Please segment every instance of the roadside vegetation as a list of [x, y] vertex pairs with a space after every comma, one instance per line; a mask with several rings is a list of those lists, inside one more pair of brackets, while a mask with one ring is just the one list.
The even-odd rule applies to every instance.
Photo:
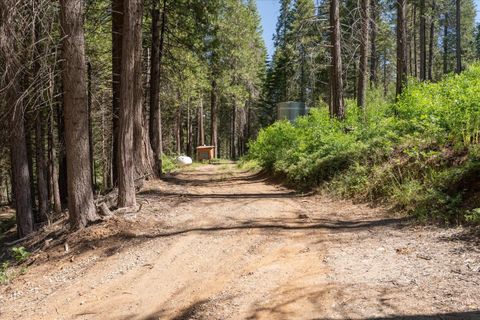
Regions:
[[370, 92], [366, 111], [358, 108], [353, 100], [347, 100], [346, 117], [344, 121], [339, 121], [329, 116], [328, 106], [321, 105], [311, 110], [309, 115], [298, 119], [294, 124], [286, 121], [277, 122], [261, 131], [257, 139], [250, 144], [250, 153], [248, 158], [270, 172], [285, 176], [288, 181], [301, 188], [320, 188], [338, 196], [365, 201], [385, 202], [423, 219], [427, 218], [452, 223], [480, 223], [480, 97], [480, 64], [472, 66], [460, 75], [449, 75], [437, 83], [411, 81], [396, 103], [386, 102], [377, 91]]

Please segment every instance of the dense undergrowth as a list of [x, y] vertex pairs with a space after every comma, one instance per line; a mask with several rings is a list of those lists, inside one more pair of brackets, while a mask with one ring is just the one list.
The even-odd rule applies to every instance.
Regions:
[[347, 101], [347, 116], [343, 122], [330, 118], [326, 107], [313, 108], [308, 116], [302, 117], [292, 124], [286, 121], [277, 122], [261, 131], [256, 141], [251, 142], [248, 159], [255, 161], [263, 168], [286, 177], [292, 183], [300, 188], [320, 187], [342, 197], [363, 200], [388, 202], [421, 218], [431, 218], [454, 223], [480, 223], [480, 65], [475, 65], [460, 75], [450, 75], [437, 83], [415, 83], [411, 81], [397, 103], [388, 103], [376, 91], [370, 92], [368, 107], [365, 112], [356, 107], [353, 101]]

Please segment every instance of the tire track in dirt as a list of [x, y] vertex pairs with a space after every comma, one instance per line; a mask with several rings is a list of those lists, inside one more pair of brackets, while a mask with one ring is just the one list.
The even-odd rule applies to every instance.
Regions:
[[[428, 319], [437, 315], [448, 318], [452, 312], [460, 312], [458, 319], [477, 319], [479, 289], [480, 251], [475, 245], [465, 249], [468, 243], [449, 240], [463, 231], [413, 227], [404, 218], [387, 216], [384, 210], [315, 196], [304, 197], [270, 182], [264, 177], [235, 169], [233, 165], [227, 166], [206, 165], [170, 177], [164, 181], [149, 181], [139, 195], [140, 201], [148, 200], [140, 212], [123, 216], [136, 231], [125, 230], [132, 238], [120, 239], [121, 245], [108, 250], [97, 248], [81, 255], [72, 263], [65, 258], [59, 261], [62, 265], [91, 261], [85, 267], [76, 271], [51, 263], [35, 267], [0, 294], [7, 302], [0, 316], [10, 320], [19, 316], [30, 319], [336, 319], [373, 319], [377, 317], [404, 317], [408, 319]], [[47, 290], [49, 283], [59, 272], [67, 280]], [[27, 292], [31, 286], [39, 288], [36, 292]], [[24, 292], [12, 298], [11, 291]], [[434, 281], [435, 286], [427, 286]]]

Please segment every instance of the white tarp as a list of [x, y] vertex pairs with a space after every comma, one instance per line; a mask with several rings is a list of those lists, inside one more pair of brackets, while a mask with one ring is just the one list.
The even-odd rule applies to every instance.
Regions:
[[190, 157], [186, 156], [180, 156], [176, 158], [176, 161], [179, 166], [187, 166], [192, 164], [192, 159]]

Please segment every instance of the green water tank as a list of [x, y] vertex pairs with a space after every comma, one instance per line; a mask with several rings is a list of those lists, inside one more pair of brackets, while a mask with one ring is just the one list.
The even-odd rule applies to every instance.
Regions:
[[297, 117], [305, 115], [307, 112], [306, 107], [304, 102], [301, 102], [290, 101], [286, 102], [282, 102], [277, 104], [277, 120], [285, 120], [294, 121]]

